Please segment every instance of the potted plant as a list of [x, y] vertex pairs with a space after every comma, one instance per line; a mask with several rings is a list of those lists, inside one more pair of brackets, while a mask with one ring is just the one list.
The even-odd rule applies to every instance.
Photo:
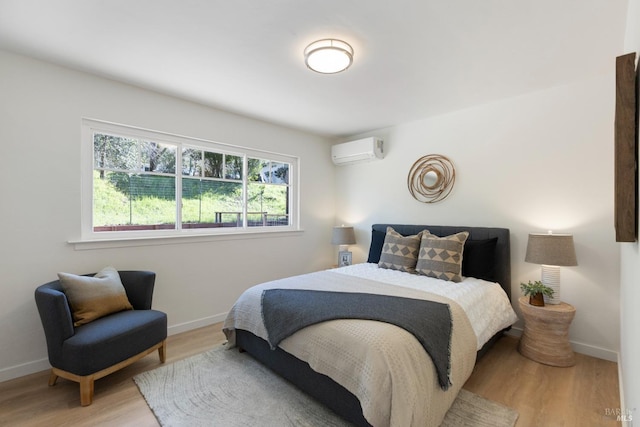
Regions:
[[525, 297], [526, 296], [529, 296], [529, 304], [536, 306], [544, 306], [544, 296], [552, 297], [554, 293], [553, 289], [545, 285], [540, 281], [533, 282], [529, 281], [528, 283], [521, 283], [520, 285]]

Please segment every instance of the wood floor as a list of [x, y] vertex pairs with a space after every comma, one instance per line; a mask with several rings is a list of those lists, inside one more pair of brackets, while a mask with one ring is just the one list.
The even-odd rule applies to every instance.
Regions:
[[517, 351], [518, 339], [505, 335], [477, 364], [464, 388], [488, 399], [501, 403], [519, 411], [518, 427], [538, 426], [543, 427], [568, 426], [585, 427], [614, 426], [621, 425], [611, 413], [620, 407], [618, 379], [618, 368], [616, 363], [576, 353], [576, 366], [562, 368], [543, 365], [526, 358]]
[[[618, 426], [614, 416], [607, 416], [607, 410], [620, 408], [616, 363], [577, 354], [577, 364], [569, 368], [556, 368], [539, 364], [523, 357], [517, 351], [517, 339], [507, 336], [502, 338], [478, 364], [464, 388], [487, 398], [516, 409], [520, 415], [516, 427], [540, 426], [544, 427], [563, 426]], [[0, 383], [0, 426], [136, 426], [159, 426], [131, 378], [136, 374], [160, 366], [156, 352], [126, 368], [96, 382], [93, 405], [80, 407], [78, 384], [62, 379], [53, 387], [47, 386], [49, 372], [47, 371]], [[220, 330], [221, 323], [169, 337], [167, 349], [167, 364], [207, 350], [225, 340]]]

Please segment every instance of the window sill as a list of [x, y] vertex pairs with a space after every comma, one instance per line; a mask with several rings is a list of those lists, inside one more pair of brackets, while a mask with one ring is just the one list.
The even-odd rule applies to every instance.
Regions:
[[152, 246], [180, 244], [249, 239], [279, 237], [294, 236], [304, 233], [303, 229], [293, 230], [248, 231], [238, 231], [216, 234], [200, 234], [185, 235], [185, 234], [169, 236], [149, 236], [121, 237], [94, 239], [85, 239], [68, 241], [69, 244], [73, 245], [75, 250], [87, 250], [131, 247]]

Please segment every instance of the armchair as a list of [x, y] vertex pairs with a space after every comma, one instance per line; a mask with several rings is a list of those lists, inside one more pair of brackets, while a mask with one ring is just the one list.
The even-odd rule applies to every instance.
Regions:
[[59, 279], [39, 286], [35, 291], [35, 299], [46, 337], [48, 356], [52, 368], [49, 380], [49, 386], [54, 386], [59, 376], [79, 383], [81, 406], [91, 405], [94, 389], [94, 381], [112, 373], [131, 364], [158, 349], [160, 362], [164, 364], [166, 355], [167, 317], [165, 313], [151, 309], [152, 298], [155, 281], [155, 273], [146, 271], [119, 271], [120, 278], [133, 309], [118, 312], [102, 317], [80, 326], [74, 326], [72, 314], [69, 303]]

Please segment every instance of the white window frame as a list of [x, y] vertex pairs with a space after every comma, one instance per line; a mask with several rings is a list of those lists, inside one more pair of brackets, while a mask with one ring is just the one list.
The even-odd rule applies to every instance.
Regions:
[[[136, 245], [135, 241], [166, 239], [211, 236], [225, 236], [229, 237], [247, 235], [253, 235], [300, 231], [299, 210], [299, 157], [243, 147], [136, 127], [92, 119], [82, 118], [81, 147], [82, 176], [81, 183], [81, 239], [69, 242], [80, 246], [84, 243], [107, 241], [127, 241], [126, 246]], [[176, 163], [176, 229], [170, 230], [104, 231], [97, 232], [93, 230], [93, 207], [94, 133], [105, 133], [132, 137], [177, 145]], [[182, 146], [194, 147], [226, 154], [243, 157], [243, 223], [242, 227], [198, 228], [182, 229], [180, 206], [182, 187]], [[289, 225], [277, 226], [247, 226], [247, 212], [248, 158], [266, 159], [289, 164]]]

